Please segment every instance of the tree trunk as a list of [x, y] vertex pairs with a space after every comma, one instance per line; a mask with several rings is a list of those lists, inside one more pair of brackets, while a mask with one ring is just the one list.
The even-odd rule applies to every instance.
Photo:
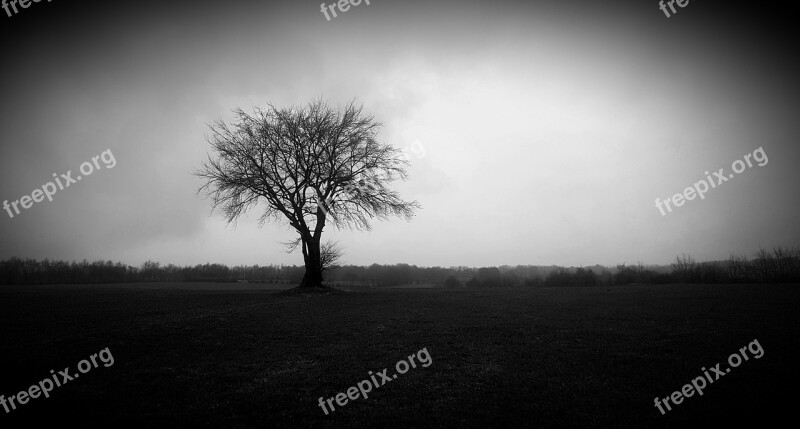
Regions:
[[306, 271], [300, 285], [302, 287], [321, 287], [323, 278], [322, 274], [322, 270], [320, 246], [320, 240], [309, 236], [303, 238], [303, 246]]

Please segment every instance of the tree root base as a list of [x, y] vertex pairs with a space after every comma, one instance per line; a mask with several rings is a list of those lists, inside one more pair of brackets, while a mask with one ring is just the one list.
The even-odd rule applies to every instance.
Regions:
[[295, 296], [300, 295], [309, 296], [314, 295], [343, 294], [347, 292], [345, 292], [325, 285], [319, 286], [305, 286], [301, 285], [296, 287], [279, 292], [279, 295], [290, 296]]

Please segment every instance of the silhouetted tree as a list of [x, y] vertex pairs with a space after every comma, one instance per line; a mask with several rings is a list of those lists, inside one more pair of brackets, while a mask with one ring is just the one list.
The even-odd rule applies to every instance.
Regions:
[[762, 248], [757, 252], [755, 258], [752, 262], [757, 275], [761, 281], [768, 282], [772, 279], [775, 273], [774, 265], [774, 259], [771, 253]]
[[727, 262], [728, 277], [732, 282], [736, 282], [747, 281], [748, 277], [748, 267], [749, 263], [746, 257], [740, 257], [735, 255], [731, 255]]
[[676, 257], [676, 262], [672, 264], [674, 272], [678, 278], [682, 281], [687, 282], [694, 281], [696, 273], [696, 263], [694, 259], [690, 256], [684, 254]]
[[300, 286], [320, 287], [323, 279], [322, 252], [320, 242], [324, 227], [330, 221], [338, 228], [370, 229], [370, 220], [375, 217], [383, 219], [392, 214], [410, 220], [419, 205], [416, 201], [406, 202], [386, 185], [395, 179], [406, 179], [408, 162], [402, 159], [400, 150], [375, 140], [380, 124], [352, 103], [339, 112], [318, 100], [302, 108], [278, 108], [271, 105], [266, 110], [256, 109], [252, 116], [239, 109], [234, 110], [237, 119], [230, 125], [218, 120], [211, 126], [212, 134], [209, 140], [217, 158], [210, 157], [195, 174], [207, 181], [198, 192], [206, 191], [215, 208], [221, 208], [228, 222], [235, 223], [239, 216], [260, 203], [265, 205], [259, 224], [272, 220], [285, 220], [298, 233], [305, 264], [305, 273]]

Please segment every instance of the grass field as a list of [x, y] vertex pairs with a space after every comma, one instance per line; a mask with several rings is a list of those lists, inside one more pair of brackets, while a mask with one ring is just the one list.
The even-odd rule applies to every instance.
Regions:
[[[289, 296], [254, 285], [151, 284], [103, 286], [17, 286], [0, 288], [0, 325], [2, 329], [0, 393], [8, 397], [65, 368], [74, 373], [79, 361], [108, 346], [114, 358], [114, 366], [97, 368], [8, 414], [0, 407], [0, 427], [37, 427], [43, 423], [81, 423], [86, 427], [689, 427], [755, 422], [772, 427], [778, 415], [793, 415], [798, 379], [797, 360], [800, 348], [800, 285], [677, 285], [573, 288], [485, 289], [367, 289], [321, 296]], [[654, 397], [670, 395], [719, 361], [725, 369], [728, 356], [757, 338], [765, 353], [761, 359], [751, 359], [662, 416], [654, 406]], [[318, 405], [318, 397], [330, 398], [387, 367], [394, 374], [394, 363], [425, 347], [434, 362], [427, 368], [418, 367], [326, 416]]]

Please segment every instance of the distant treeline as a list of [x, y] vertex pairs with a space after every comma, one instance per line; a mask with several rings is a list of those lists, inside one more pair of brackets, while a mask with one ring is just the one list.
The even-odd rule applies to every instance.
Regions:
[[[333, 285], [366, 286], [386, 286], [410, 284], [435, 284], [448, 287], [541, 286], [567, 286], [690, 283], [800, 282], [800, 248], [788, 250], [779, 247], [769, 251], [762, 249], [755, 253], [751, 259], [745, 256], [731, 256], [728, 260], [697, 263], [691, 256], [679, 255], [671, 266], [619, 265], [612, 268], [596, 265], [592, 267], [528, 266], [507, 266], [478, 268], [464, 267], [421, 267], [406, 264], [358, 266], [348, 265], [337, 267], [326, 275], [326, 282]], [[171, 264], [163, 266], [159, 263], [148, 261], [138, 267], [108, 261], [74, 262], [12, 258], [0, 262], [0, 284], [115, 283], [142, 282], [254, 282], [299, 284], [305, 271], [304, 267], [279, 265], [230, 267], [220, 264], [209, 264], [181, 267]]]

